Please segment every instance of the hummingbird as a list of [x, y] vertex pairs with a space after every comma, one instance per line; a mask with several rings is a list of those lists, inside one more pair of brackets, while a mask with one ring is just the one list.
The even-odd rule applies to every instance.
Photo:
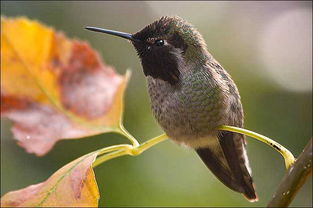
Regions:
[[133, 34], [94, 27], [86, 27], [86, 29], [116, 36], [129, 40], [137, 51], [147, 82], [152, 112], [156, 120], [168, 137], [176, 143], [189, 147], [195, 150], [204, 163], [221, 182], [231, 189], [242, 194], [251, 202], [258, 200], [254, 187], [251, 171], [246, 151], [246, 142], [244, 136], [240, 134], [218, 130], [219, 125], [230, 125], [243, 128], [244, 122], [243, 109], [237, 87], [231, 77], [226, 71], [213, 57], [208, 51], [207, 46], [201, 34], [188, 22], [177, 16], [164, 16]]

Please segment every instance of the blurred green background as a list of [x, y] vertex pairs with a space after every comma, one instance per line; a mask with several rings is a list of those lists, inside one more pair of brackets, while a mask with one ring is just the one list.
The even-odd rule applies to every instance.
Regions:
[[[126, 93], [125, 106], [125, 127], [142, 142], [162, 132], [154, 120], [150, 110], [145, 78], [135, 51], [129, 43], [121, 39], [84, 30], [84, 26], [98, 26], [133, 33], [163, 15], [179, 15], [196, 26], [203, 35], [212, 54], [232, 76], [239, 88], [245, 112], [245, 122], [246, 128], [273, 138], [298, 156], [312, 135], [312, 2], [244, 2], [107, 2], [85, 2], [81, 1], [61, 2], [46, 1], [42, 2], [12, 1], [1, 1], [1, 14], [9, 17], [24, 16], [35, 19], [64, 32], [70, 37], [88, 41], [101, 55], [107, 64], [114, 66], [119, 73], [124, 74], [128, 67], [133, 73]], [[283, 160], [279, 154], [260, 142], [248, 138], [248, 153], [258, 194], [260, 199], [258, 203], [249, 203], [241, 195], [230, 190], [220, 183], [207, 169], [193, 151], [179, 146], [169, 141], [165, 141], [137, 157], [126, 156], [112, 160], [96, 168], [95, 171], [101, 195], [100, 206], [235, 206], [239, 207], [250, 206], [265, 206], [271, 197], [285, 172]], [[10, 131], [11, 123], [7, 120], [1, 120], [1, 194], [46, 180], [54, 172], [65, 164], [78, 157], [101, 147], [127, 142], [121, 135], [105, 134], [85, 139], [61, 141], [44, 158], [28, 154], [21, 148], [17, 146]], [[309, 179], [291, 205], [312, 207], [312, 180]]]

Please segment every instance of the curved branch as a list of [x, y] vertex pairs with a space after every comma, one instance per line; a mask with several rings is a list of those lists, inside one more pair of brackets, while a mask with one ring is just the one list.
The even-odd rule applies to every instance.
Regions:
[[286, 174], [283, 178], [276, 192], [271, 200], [268, 204], [268, 207], [288, 207], [291, 202], [299, 190], [303, 185], [308, 177], [312, 174], [312, 140], [311, 138], [303, 151], [297, 159], [295, 163], [289, 168]]
[[[101, 156], [96, 159], [93, 164], [93, 167], [97, 167], [99, 165], [111, 159], [122, 156], [126, 155], [137, 156], [151, 147], [167, 139], [167, 135], [166, 134], [162, 134], [147, 141], [143, 143], [138, 146], [124, 145], [116, 145], [109, 147], [104, 148], [100, 150], [99, 149], [100, 154], [111, 152], [109, 153]], [[137, 141], [135, 138], [133, 139]]]
[[225, 125], [223, 125], [218, 127], [219, 130], [224, 130], [241, 134], [245, 135], [260, 141], [268, 145], [280, 153], [283, 157], [285, 161], [285, 164], [287, 170], [293, 163], [294, 163], [295, 159], [292, 153], [287, 149], [275, 141], [269, 138], [255, 132], [245, 129], [237, 127]]

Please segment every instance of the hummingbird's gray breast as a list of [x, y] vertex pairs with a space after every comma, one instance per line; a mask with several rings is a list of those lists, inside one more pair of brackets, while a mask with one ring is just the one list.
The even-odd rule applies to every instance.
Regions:
[[227, 92], [227, 85], [220, 79], [220, 75], [215, 71], [210, 71], [205, 69], [194, 71], [191, 70], [181, 75], [180, 82], [176, 85], [172, 85], [165, 81], [148, 77], [148, 90], [151, 100], [152, 111], [156, 119], [168, 136], [179, 143], [184, 143], [189, 146], [195, 147], [198, 146], [201, 139], [205, 142], [209, 142], [208, 137], [216, 138], [217, 132], [216, 127], [223, 124], [228, 123], [225, 119], [225, 115], [229, 108]]

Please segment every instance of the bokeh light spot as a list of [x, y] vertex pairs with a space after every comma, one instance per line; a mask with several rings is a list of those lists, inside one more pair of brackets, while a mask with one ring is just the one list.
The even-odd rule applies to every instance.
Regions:
[[272, 81], [278, 84], [287, 91], [308, 91], [312, 90], [312, 10], [304, 8], [289, 10], [277, 16], [267, 24], [259, 44], [260, 54], [265, 66], [264, 71]]

